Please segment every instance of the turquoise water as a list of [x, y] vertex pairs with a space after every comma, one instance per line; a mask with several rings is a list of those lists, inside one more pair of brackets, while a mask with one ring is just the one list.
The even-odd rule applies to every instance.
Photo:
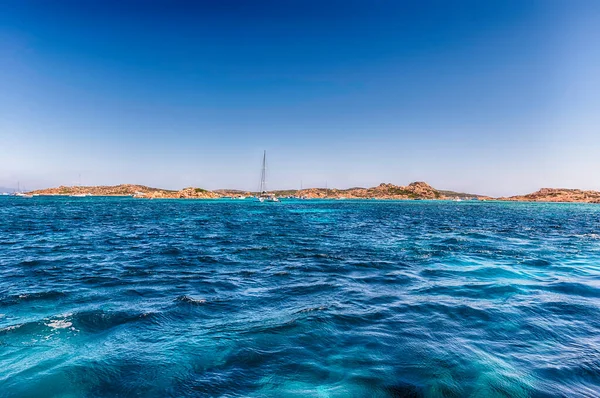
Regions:
[[0, 198], [0, 397], [198, 397], [599, 397], [600, 385], [600, 209], [599, 205], [402, 201], [298, 201], [262, 204], [249, 201], [138, 200], [126, 198]]

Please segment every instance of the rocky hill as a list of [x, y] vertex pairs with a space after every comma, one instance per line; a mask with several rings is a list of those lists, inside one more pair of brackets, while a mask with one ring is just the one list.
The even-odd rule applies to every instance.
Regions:
[[576, 189], [544, 188], [543, 188], [538, 191], [530, 194], [499, 198], [499, 200], [516, 201], [550, 202], [572, 202], [595, 203], [600, 203], [600, 192], [596, 191], [588, 191]]
[[[252, 192], [240, 190], [232, 189], [218, 189], [214, 191], [213, 191], [221, 196], [228, 197], [236, 198], [252, 196], [256, 194]], [[281, 196], [285, 196], [283, 195], [278, 195]]]
[[222, 196], [221, 194], [211, 191], [206, 190], [201, 188], [188, 187], [176, 192], [177, 198], [197, 199], [201, 199], [218, 198]]
[[313, 188], [297, 191], [296, 195], [308, 198], [326, 198], [371, 199], [369, 198], [384, 199], [444, 199], [444, 197], [440, 192], [424, 182], [414, 182], [406, 186], [398, 186], [388, 183], [383, 183], [375, 187], [369, 188], [353, 188], [344, 190], [334, 189]]
[[31, 194], [44, 195], [76, 195], [89, 194], [95, 196], [132, 196], [142, 198], [217, 198], [222, 196], [216, 193], [199, 188], [187, 188], [177, 191], [149, 187], [141, 185], [124, 184], [113, 186], [61, 186], [54, 188], [43, 189], [30, 192]]

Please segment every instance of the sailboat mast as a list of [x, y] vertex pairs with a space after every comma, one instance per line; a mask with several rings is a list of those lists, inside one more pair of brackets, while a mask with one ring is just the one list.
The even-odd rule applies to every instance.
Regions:
[[261, 177], [260, 192], [257, 199], [261, 202], [267, 201], [268, 202], [280, 202], [274, 194], [267, 194], [266, 177], [266, 168], [267, 170], [266, 161], [266, 149], [263, 154], [263, 159]]
[[263, 159], [261, 177], [261, 184], [260, 189], [261, 193], [265, 193], [266, 191], [266, 150], [265, 150], [263, 155]]

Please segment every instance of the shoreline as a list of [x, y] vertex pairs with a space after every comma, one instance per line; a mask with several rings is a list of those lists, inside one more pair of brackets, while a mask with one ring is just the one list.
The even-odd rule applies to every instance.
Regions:
[[[560, 204], [588, 204], [595, 205], [600, 203], [595, 202], [575, 201], [553, 201], [531, 200], [509, 200], [501, 198], [495, 198], [483, 200], [470, 199], [458, 201], [449, 198], [437, 199], [422, 199], [400, 198], [343, 198], [343, 199], [332, 197], [306, 198], [293, 198], [279, 197], [281, 201], [287, 202], [291, 201], [298, 202], [332, 201], [341, 202], [440, 202], [451, 202], [459, 204], [464, 203], [519, 203]], [[106, 198], [125, 199], [127, 198], [141, 200], [174, 200], [197, 201], [221, 201], [244, 202], [255, 202], [253, 197], [248, 197], [244, 199], [227, 197], [214, 197], [210, 198], [190, 197], [186, 198], [170, 197], [134, 197], [130, 195], [88, 195], [85, 197], [74, 197], [70, 195], [52, 194], [36, 194], [36, 195], [24, 197], [27, 199], [40, 198], [71, 198], [75, 200], [79, 200], [89, 198]], [[19, 196], [11, 195], [0, 195], [0, 198], [20, 198]]]
[[[327, 188], [309, 188], [298, 190], [273, 190], [268, 192], [279, 199], [291, 199], [312, 200], [317, 199], [344, 200], [444, 200], [461, 202], [486, 201], [563, 203], [589, 203], [600, 204], [600, 192], [575, 189], [543, 188], [531, 194], [502, 197], [498, 197], [436, 189], [424, 182], [413, 182], [406, 186], [399, 186], [388, 183], [383, 183], [377, 186], [368, 188], [357, 187], [345, 189]], [[258, 196], [257, 192], [228, 189], [221, 189], [212, 191], [197, 187], [189, 187], [178, 190], [170, 190], [133, 184], [123, 184], [112, 186], [62, 186], [26, 192], [27, 197], [48, 196], [75, 197], [81, 198], [90, 197], [130, 197], [138, 199], [222, 199], [243, 200]]]

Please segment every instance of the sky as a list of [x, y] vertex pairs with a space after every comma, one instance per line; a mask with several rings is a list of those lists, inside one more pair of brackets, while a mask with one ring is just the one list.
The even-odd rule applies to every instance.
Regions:
[[263, 150], [267, 151], [269, 189], [372, 186], [385, 182], [402, 185], [423, 180], [437, 188], [498, 196], [532, 192], [542, 187], [600, 189], [600, 2], [579, 0], [483, 1], [282, 0], [272, 1], [98, 1], [86, 0], [60, 1], [0, 0], [0, 186], [31, 189], [62, 185], [107, 185], [131, 183], [174, 189], [186, 187], [258, 189]]

